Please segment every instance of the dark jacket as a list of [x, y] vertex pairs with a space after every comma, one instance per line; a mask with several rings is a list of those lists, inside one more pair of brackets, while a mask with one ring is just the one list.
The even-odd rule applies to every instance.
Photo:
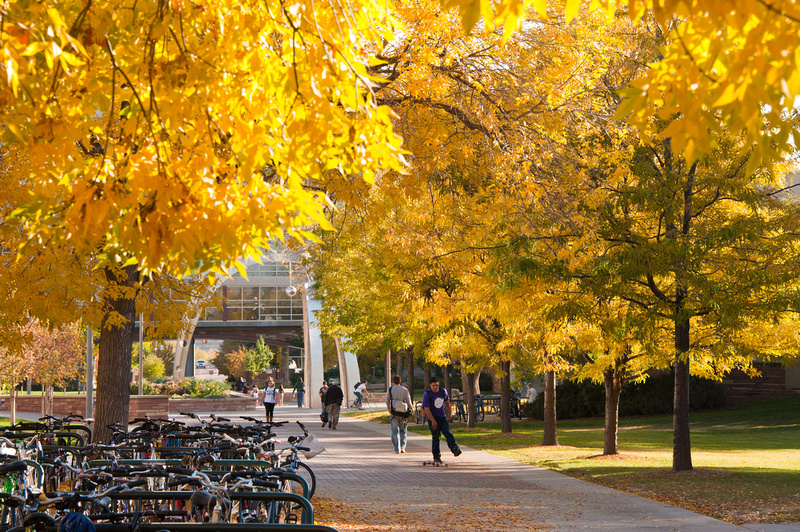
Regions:
[[324, 402], [326, 406], [330, 404], [337, 404], [341, 406], [344, 398], [343, 392], [339, 386], [335, 384], [329, 386], [328, 390], [325, 395]]

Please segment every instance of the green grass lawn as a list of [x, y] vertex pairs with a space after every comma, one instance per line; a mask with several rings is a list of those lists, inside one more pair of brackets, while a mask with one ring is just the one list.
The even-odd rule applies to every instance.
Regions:
[[[486, 422], [471, 430], [462, 423], [453, 423], [453, 431], [460, 444], [496, 453], [583, 479], [679, 506], [734, 523], [774, 523], [800, 521], [800, 395], [763, 401], [723, 411], [694, 413], [690, 416], [693, 471], [678, 473], [671, 472], [672, 452], [672, 416], [621, 419], [619, 434], [619, 456], [601, 456], [603, 444], [603, 419], [558, 421], [559, 447], [541, 447], [543, 423], [530, 421], [514, 422], [512, 435], [501, 435], [498, 422]], [[423, 435], [429, 434], [426, 426], [410, 424], [410, 430]], [[383, 413], [353, 413], [385, 422]]]

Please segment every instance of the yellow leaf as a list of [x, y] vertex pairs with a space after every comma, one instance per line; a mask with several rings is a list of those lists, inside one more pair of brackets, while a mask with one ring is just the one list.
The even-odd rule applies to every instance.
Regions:
[[721, 96], [714, 102], [713, 107], [720, 107], [731, 103], [737, 99], [736, 88], [734, 84], [730, 82], [725, 88]]
[[237, 271], [241, 274], [243, 278], [247, 279], [247, 272], [246, 268], [240, 261], [236, 260], [233, 264]]
[[21, 56], [31, 56], [36, 54], [40, 52], [46, 48], [47, 44], [43, 42], [35, 42], [28, 45], [26, 49], [22, 52]]

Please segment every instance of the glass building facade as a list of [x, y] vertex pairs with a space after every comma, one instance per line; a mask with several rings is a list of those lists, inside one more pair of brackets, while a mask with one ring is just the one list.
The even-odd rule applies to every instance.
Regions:
[[282, 263], [253, 264], [247, 267], [247, 280], [237, 273], [224, 283], [223, 288], [218, 289], [217, 296], [223, 303], [223, 308], [207, 308], [202, 321], [301, 321], [303, 317], [302, 297], [299, 291], [293, 298], [286, 294], [286, 288], [291, 282], [290, 265]]

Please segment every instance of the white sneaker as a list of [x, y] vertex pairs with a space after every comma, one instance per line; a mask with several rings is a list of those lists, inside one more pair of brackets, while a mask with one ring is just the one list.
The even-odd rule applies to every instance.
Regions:
[[406, 453], [405, 449], [401, 449], [399, 452], [404, 454]]

